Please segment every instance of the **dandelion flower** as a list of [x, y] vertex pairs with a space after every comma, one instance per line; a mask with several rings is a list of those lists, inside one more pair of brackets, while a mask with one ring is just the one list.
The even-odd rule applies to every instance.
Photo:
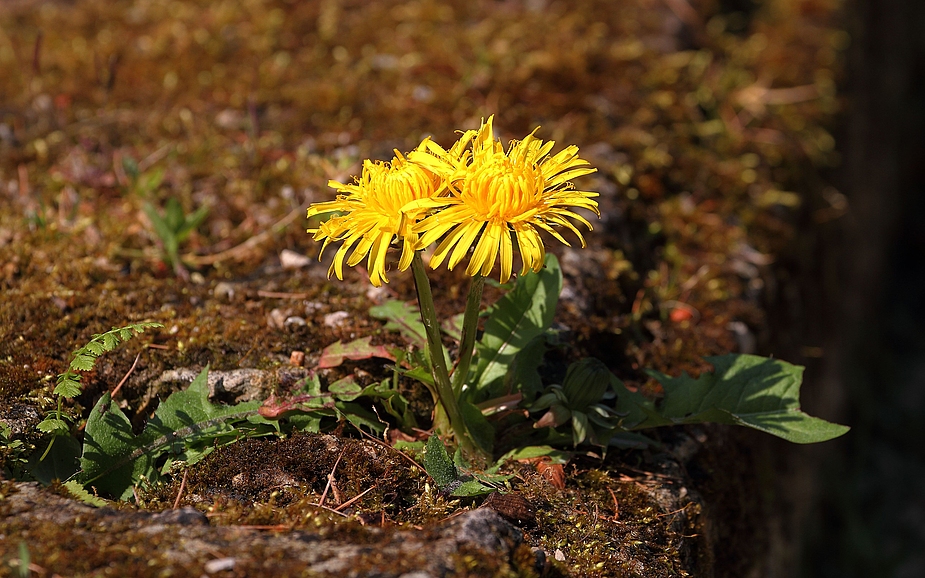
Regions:
[[396, 150], [396, 155], [390, 163], [366, 160], [363, 165], [361, 176], [352, 184], [343, 184], [332, 180], [327, 184], [340, 193], [334, 201], [313, 204], [308, 208], [307, 217], [335, 211], [339, 214], [330, 218], [315, 229], [308, 229], [315, 241], [324, 239], [322, 251], [332, 242], [342, 242], [328, 271], [328, 276], [335, 275], [342, 280], [344, 263], [352, 267], [366, 258], [370, 281], [376, 287], [388, 282], [386, 274], [386, 258], [389, 247], [395, 240], [403, 243], [398, 268], [403, 271], [410, 265], [419, 236], [413, 231], [414, 213], [403, 213], [402, 208], [410, 202], [439, 194], [444, 187], [441, 178], [420, 165], [410, 163]]
[[[412, 226], [413, 233], [420, 235], [417, 247], [424, 247], [442, 238], [429, 263], [435, 269], [446, 260], [449, 269], [453, 269], [474, 245], [467, 271], [469, 275], [489, 275], [500, 255], [501, 282], [506, 282], [511, 276], [513, 265], [513, 238], [516, 238], [523, 265], [521, 275], [529, 270], [538, 271], [543, 267], [545, 251], [539, 231], [545, 231], [564, 244], [570, 245], [556, 229], [562, 227], [574, 232], [584, 248], [585, 240], [571, 220], [592, 228], [586, 219], [571, 209], [587, 209], [599, 215], [595, 192], [577, 191], [569, 180], [594, 172], [589, 163], [578, 156], [578, 146], [570, 146], [550, 157], [554, 141], [544, 142], [531, 134], [521, 141], [512, 141], [507, 152], [493, 137], [492, 116], [478, 130], [466, 132], [450, 153], [428, 140], [408, 156], [410, 161], [445, 178], [449, 194], [411, 203], [409, 209], [439, 209]], [[458, 149], [471, 143], [471, 153], [461, 154]]]

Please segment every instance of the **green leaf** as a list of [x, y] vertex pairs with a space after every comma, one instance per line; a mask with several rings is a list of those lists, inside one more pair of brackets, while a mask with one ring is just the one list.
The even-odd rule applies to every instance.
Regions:
[[185, 221], [177, 231], [176, 237], [179, 242], [184, 241], [190, 234], [194, 230], [203, 222], [208, 215], [209, 209], [207, 206], [202, 206], [193, 213], [185, 217]]
[[76, 355], [70, 364], [70, 369], [77, 371], [90, 371], [94, 367], [96, 358], [91, 355], [81, 353]]
[[131, 488], [144, 474], [149, 475], [153, 473], [153, 455], [141, 453], [134, 459], [129, 458], [142, 445], [142, 441], [133, 434], [131, 424], [125, 415], [111, 400], [110, 395], [107, 391], [92, 410], [85, 429], [83, 453], [80, 460], [81, 470], [78, 480], [85, 484], [92, 482], [99, 490], [121, 499], [126, 499], [132, 494]]
[[76, 374], [67, 372], [59, 376], [54, 392], [57, 395], [69, 398], [77, 397], [81, 392], [80, 376]]
[[533, 339], [522, 349], [516, 355], [505, 380], [511, 391], [517, 391], [521, 392], [525, 400], [532, 400], [543, 389], [542, 380], [538, 369], [542, 365], [547, 346], [547, 337], [545, 333]]
[[355, 383], [353, 376], [350, 375], [332, 383], [328, 387], [328, 391], [334, 395], [338, 400], [345, 401], [352, 401], [362, 394], [363, 388]]
[[478, 447], [490, 455], [493, 449], [495, 433], [494, 427], [487, 420], [480, 409], [464, 398], [458, 401], [460, 411], [465, 422], [470, 435], [472, 439]]
[[166, 225], [175, 236], [180, 231], [185, 219], [184, 211], [179, 201], [176, 197], [170, 197], [166, 203], [164, 219]]
[[371, 384], [362, 390], [361, 395], [371, 397], [378, 400], [388, 413], [398, 419], [400, 428], [412, 428], [417, 427], [417, 422], [409, 402], [397, 389], [393, 388], [389, 379], [386, 379], [379, 383]]
[[288, 431], [297, 431], [309, 433], [320, 433], [321, 427], [322, 417], [313, 412], [311, 413], [294, 413], [283, 419], [290, 425]]
[[50, 433], [56, 436], [67, 436], [70, 432], [70, 427], [65, 421], [57, 418], [56, 415], [50, 415], [36, 426], [38, 430], [46, 433]]
[[424, 461], [424, 467], [428, 474], [432, 477], [439, 488], [443, 489], [458, 479], [458, 473], [455, 466], [449, 457], [445, 446], [438, 436], [434, 435], [428, 439], [425, 452]]
[[63, 485], [71, 496], [90, 506], [99, 507], [104, 507], [108, 505], [107, 501], [89, 493], [80, 483], [74, 480], [71, 480], [64, 483]]
[[108, 333], [101, 335], [103, 347], [105, 348], [105, 351], [111, 351], [117, 347], [119, 343], [117, 336], [111, 333]]
[[518, 279], [516, 286], [489, 309], [483, 337], [476, 347], [478, 362], [472, 378], [469, 382], [473, 388], [472, 401], [477, 402], [503, 394], [503, 380], [513, 363], [516, 355], [534, 339], [546, 332], [554, 318], [556, 305], [561, 290], [562, 275], [555, 255], [547, 254], [544, 269], [538, 273], [530, 272]]
[[[685, 373], [676, 379], [656, 372], [649, 373], [661, 382], [665, 390], [665, 397], [658, 409], [658, 414], [670, 423], [681, 424], [711, 422], [747, 426], [801, 444], [826, 441], [845, 434], [850, 428], [807, 415], [800, 410], [799, 397], [803, 368], [783, 361], [752, 355], [732, 354], [705, 359], [714, 366], [714, 372], [706, 372], [696, 380]], [[644, 422], [636, 428], [648, 425]], [[649, 422], [657, 421], [650, 416]]]
[[588, 435], [590, 428], [587, 415], [585, 413], [578, 411], [572, 411], [571, 415], [571, 419], [573, 431], [573, 444], [576, 446], [584, 442]]
[[89, 342], [88, 344], [83, 348], [95, 357], [97, 357], [101, 355], [107, 351], [103, 344], [94, 340]]
[[552, 464], [558, 464], [565, 465], [571, 458], [573, 453], [557, 449], [547, 445], [529, 446], [515, 449], [508, 452], [498, 460], [498, 464], [510, 460], [528, 460], [539, 457], [549, 457]]
[[79, 469], [78, 461], [81, 453], [80, 443], [71, 435], [59, 435], [54, 441], [47, 455], [42, 460], [42, 453], [36, 452], [30, 457], [28, 469], [35, 479], [44, 484], [49, 485], [55, 480], [66, 480], [72, 477]]
[[367, 409], [367, 406], [355, 403], [338, 401], [334, 404], [346, 420], [359, 430], [365, 428], [378, 434], [385, 430], [385, 425], [377, 415]]
[[450, 495], [456, 497], [474, 497], [493, 493], [498, 490], [494, 487], [486, 485], [476, 479], [472, 479], [461, 483], [452, 491]]
[[657, 413], [654, 402], [637, 391], [632, 391], [626, 388], [622, 381], [617, 379], [611, 382], [617, 398], [614, 410], [616, 414], [622, 417], [620, 421], [622, 427], [626, 429], [638, 429], [663, 425], [669, 425], [673, 423]]
[[427, 348], [425, 329], [420, 317], [420, 313], [417, 307], [411, 303], [395, 300], [389, 300], [381, 305], [370, 307], [369, 312], [373, 318], [388, 320], [383, 329], [397, 331], [407, 339], [416, 347], [423, 350]]
[[174, 393], [161, 403], [141, 434], [135, 437], [129, 421], [107, 392], [92, 410], [86, 427], [79, 480], [86, 485], [91, 484], [103, 492], [125, 499], [132, 495], [131, 488], [144, 477], [155, 482], [160, 476], [155, 464], [160, 457], [169, 454], [174, 459], [193, 464], [210, 451], [209, 447], [214, 440], [232, 440], [245, 434], [231, 426], [235, 422], [247, 422], [251, 427], [262, 424], [268, 432], [276, 427], [256, 415], [260, 401], [247, 402], [233, 406], [214, 405], [208, 400], [207, 367], [194, 380], [186, 390]]
[[460, 313], [445, 319], [441, 324], [441, 328], [443, 332], [457, 342], [462, 340], [462, 331], [465, 315], [464, 313]]

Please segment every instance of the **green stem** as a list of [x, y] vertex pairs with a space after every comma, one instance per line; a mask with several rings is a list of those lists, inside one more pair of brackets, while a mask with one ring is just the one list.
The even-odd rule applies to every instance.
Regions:
[[470, 438], [457, 401], [450, 383], [441, 337], [431, 290], [420, 253], [416, 252], [413, 258], [411, 267], [413, 271], [421, 315], [427, 338], [433, 377], [440, 404], [445, 411], [457, 440], [463, 448], [470, 450], [475, 448]]
[[[58, 434], [54, 434], [49, 442], [47, 447], [39, 459], [40, 462], [45, 460], [51, 449]], [[57, 401], [57, 405], [56, 416], [57, 421], [61, 421], [61, 408], [62, 404], [61, 397], [59, 394]]]
[[474, 343], [477, 331], [479, 312], [485, 279], [482, 275], [476, 275], [471, 280], [464, 317], [461, 336], [459, 360], [453, 375], [453, 390], [458, 397], [467, 378], [470, 364], [473, 355]]

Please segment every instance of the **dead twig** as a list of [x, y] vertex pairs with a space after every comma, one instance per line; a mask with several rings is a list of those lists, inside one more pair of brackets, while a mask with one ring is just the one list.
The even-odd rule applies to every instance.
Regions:
[[134, 363], [118, 384], [113, 390], [110, 395], [111, 399], [114, 399], [123, 385], [134, 371], [138, 364], [140, 357], [141, 353], [139, 352], [136, 356]]
[[186, 486], [188, 470], [184, 469], [183, 475], [178, 493], [175, 500], [173, 504], [173, 509], [178, 509], [180, 501]]
[[615, 494], [611, 488], [607, 488], [613, 500], [614, 506], [614, 510], [613, 521], [619, 521], [619, 504]]
[[321, 496], [317, 505], [322, 506], [326, 498], [328, 492], [331, 488], [334, 483], [334, 474], [338, 466], [345, 451], [345, 449], [342, 449], [330, 473], [327, 477], [327, 483], [325, 488]]
[[303, 299], [307, 298], [311, 294], [307, 293], [293, 293], [277, 292], [262, 290], [258, 290], [256, 294], [260, 297], [269, 298], [294, 299]]
[[241, 244], [224, 251], [218, 253], [202, 256], [189, 253], [182, 256], [182, 260], [196, 266], [201, 266], [212, 265], [223, 260], [239, 258], [266, 240], [278, 230], [284, 229], [296, 219], [301, 214], [305, 213], [307, 207], [299, 207], [291, 212], [265, 231], [249, 238]]
[[333, 510], [340, 511], [348, 507], [360, 499], [365, 495], [378, 487], [378, 483], [354, 497], [340, 505]]

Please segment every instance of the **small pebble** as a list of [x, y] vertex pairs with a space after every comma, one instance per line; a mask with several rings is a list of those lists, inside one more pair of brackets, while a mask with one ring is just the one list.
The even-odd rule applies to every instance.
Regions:
[[304, 318], [297, 316], [288, 316], [284, 322], [284, 326], [288, 327], [297, 326], [305, 326], [306, 322]]
[[350, 316], [349, 312], [343, 311], [337, 311], [328, 314], [324, 316], [323, 322], [325, 326], [332, 327], [336, 327], [342, 325]]
[[281, 329], [283, 328], [289, 312], [278, 308], [273, 308], [268, 314], [267, 318], [269, 327], [276, 329]]
[[236, 563], [236, 559], [231, 557], [227, 557], [225, 558], [221, 558], [209, 561], [204, 564], [204, 569], [206, 573], [211, 574], [234, 569]]
[[301, 367], [303, 365], [305, 357], [305, 353], [301, 351], [296, 350], [291, 352], [290, 357], [290, 365], [297, 366]]
[[554, 553], [554, 559], [561, 562], [565, 561], [566, 558], [564, 554], [561, 549], [556, 549]]
[[385, 287], [381, 287], [370, 286], [367, 290], [365, 294], [368, 299], [373, 302], [378, 304], [381, 303], [387, 299], [389, 295], [389, 290]]
[[279, 255], [281, 265], [283, 269], [299, 269], [308, 266], [311, 262], [310, 258], [300, 253], [285, 248]]
[[235, 293], [234, 285], [230, 283], [222, 281], [216, 284], [213, 290], [213, 295], [217, 298], [231, 299], [234, 297]]

